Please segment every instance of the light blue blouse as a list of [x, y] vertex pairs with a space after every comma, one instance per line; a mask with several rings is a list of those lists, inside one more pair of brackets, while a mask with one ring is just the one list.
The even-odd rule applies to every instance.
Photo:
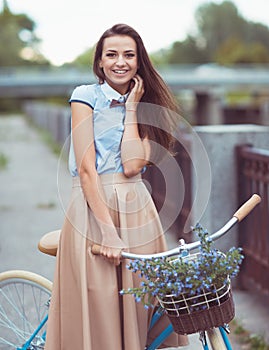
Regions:
[[[76, 87], [71, 96], [69, 102], [78, 102], [83, 103], [89, 106], [93, 109], [93, 127], [96, 156], [96, 167], [98, 174], [123, 172], [123, 168], [121, 160], [121, 154], [120, 150], [122, 137], [124, 129], [125, 110], [124, 106], [119, 106], [110, 108], [110, 104], [113, 99], [123, 102], [126, 100], [127, 95], [121, 95], [106, 83], [102, 84], [84, 85]], [[78, 176], [78, 173], [72, 139], [71, 140], [69, 156], [69, 170], [72, 176]]]

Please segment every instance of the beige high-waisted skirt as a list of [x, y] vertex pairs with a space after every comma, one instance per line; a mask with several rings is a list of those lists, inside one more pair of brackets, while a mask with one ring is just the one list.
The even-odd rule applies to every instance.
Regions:
[[[101, 235], [97, 222], [87, 204], [78, 178], [74, 177], [71, 199], [62, 230], [58, 252], [52, 297], [50, 306], [46, 345], [45, 350], [143, 350], [148, 342], [162, 329], [169, 323], [165, 316], [148, 336], [147, 330], [153, 310], [146, 310], [141, 303], [136, 303], [132, 295], [119, 295], [119, 290], [139, 286], [139, 276], [126, 268], [127, 261], [123, 261], [120, 266], [116, 267], [101, 256], [96, 256], [91, 253], [91, 247], [93, 243], [100, 243]], [[122, 174], [106, 174], [100, 176], [111, 215], [121, 237], [131, 252], [140, 253], [153, 253], [163, 251], [167, 249], [159, 218], [150, 194], [139, 175], [129, 179]], [[187, 338], [173, 333], [162, 347], [187, 345]]]

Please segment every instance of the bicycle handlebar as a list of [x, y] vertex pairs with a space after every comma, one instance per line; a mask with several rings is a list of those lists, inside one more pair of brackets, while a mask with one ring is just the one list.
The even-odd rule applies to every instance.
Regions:
[[[261, 198], [258, 194], [253, 194], [251, 198], [244, 203], [234, 214], [230, 220], [220, 229], [211, 235], [209, 236], [213, 241], [218, 239], [225, 234], [237, 223], [243, 220], [255, 207], [255, 206], [261, 202]], [[134, 259], [151, 259], [165, 257], [171, 257], [180, 254], [184, 250], [192, 251], [200, 246], [200, 241], [196, 241], [191, 243], [186, 244], [183, 239], [183, 242], [181, 241], [179, 246], [170, 250], [163, 252], [155, 254], [136, 254], [122, 251], [121, 258]], [[92, 253], [96, 255], [100, 255], [100, 251], [101, 245], [93, 245], [91, 249]]]
[[255, 206], [261, 202], [261, 198], [259, 195], [255, 194], [253, 194], [251, 198], [247, 201], [234, 213], [233, 217], [236, 217], [238, 220], [238, 222], [242, 221], [255, 207]]

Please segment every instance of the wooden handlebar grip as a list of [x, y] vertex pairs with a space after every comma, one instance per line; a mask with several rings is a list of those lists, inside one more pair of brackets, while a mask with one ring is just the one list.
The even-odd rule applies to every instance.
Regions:
[[96, 244], [94, 244], [91, 248], [91, 252], [95, 255], [100, 255], [101, 246]]
[[255, 206], [261, 202], [261, 198], [259, 195], [255, 194], [253, 194], [251, 198], [247, 201], [235, 212], [233, 216], [237, 218], [239, 222], [243, 220], [254, 208]]

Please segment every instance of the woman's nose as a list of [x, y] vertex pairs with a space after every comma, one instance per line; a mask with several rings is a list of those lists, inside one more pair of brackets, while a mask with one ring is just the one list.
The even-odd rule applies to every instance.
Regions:
[[125, 65], [125, 60], [123, 56], [121, 55], [119, 55], [116, 63], [118, 64], [116, 65], [121, 65], [119, 66]]

